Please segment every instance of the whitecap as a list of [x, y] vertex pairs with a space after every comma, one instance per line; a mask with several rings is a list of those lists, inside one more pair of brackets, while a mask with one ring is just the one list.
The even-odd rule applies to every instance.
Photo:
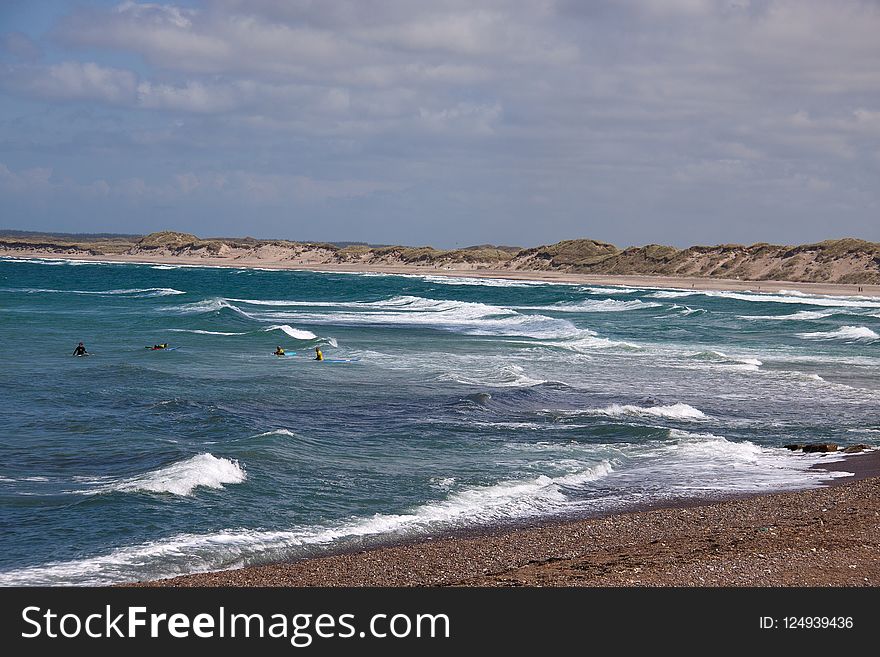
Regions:
[[838, 340], [848, 342], [873, 342], [880, 339], [879, 335], [868, 327], [860, 326], [844, 326], [832, 331], [805, 333], [798, 333], [797, 337], [809, 340]]
[[366, 537], [418, 536], [446, 529], [506, 522], [513, 518], [536, 517], [564, 510], [570, 503], [565, 490], [608, 476], [613, 470], [609, 461], [589, 464], [578, 463], [565, 464], [567, 472], [554, 476], [542, 475], [532, 478], [507, 480], [486, 486], [466, 488], [450, 494], [446, 499], [428, 502], [402, 514], [379, 514], [326, 526], [317, 525], [281, 530], [228, 529], [209, 534], [181, 534], [150, 542], [117, 548], [105, 554], [69, 561], [60, 561], [0, 572], [0, 586], [64, 585], [68, 584], [97, 585], [163, 578], [186, 573], [222, 570], [268, 560], [279, 560], [297, 553], [306, 554], [329, 545], [360, 541]]
[[661, 418], [677, 420], [697, 421], [707, 419], [706, 415], [701, 411], [687, 404], [679, 402], [671, 405], [646, 406], [613, 404], [604, 408], [580, 410], [546, 411], [555, 415], [570, 416], [605, 416], [618, 418], [628, 416]]
[[283, 325], [275, 325], [264, 328], [263, 331], [269, 332], [270, 331], [279, 330], [292, 338], [299, 340], [312, 340], [317, 338], [317, 335], [310, 331], [294, 328], [285, 324]]
[[176, 329], [172, 328], [167, 331], [176, 332], [184, 332], [188, 333], [209, 335], [230, 336], [234, 336], [247, 335], [247, 332], [228, 332], [214, 331], [194, 329]]
[[131, 493], [139, 492], [166, 493], [183, 496], [191, 495], [197, 487], [221, 489], [227, 484], [238, 484], [246, 480], [246, 473], [237, 460], [216, 457], [209, 453], [202, 453], [185, 460], [176, 462], [158, 469], [111, 483], [95, 489], [92, 493], [126, 492]]

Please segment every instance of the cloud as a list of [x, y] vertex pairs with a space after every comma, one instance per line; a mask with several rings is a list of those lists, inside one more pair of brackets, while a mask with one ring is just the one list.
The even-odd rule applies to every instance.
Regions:
[[114, 68], [104, 67], [91, 62], [66, 61], [61, 63], [46, 66], [29, 64], [0, 66], [0, 87], [29, 97], [47, 100], [96, 100], [112, 104], [130, 104], [134, 99], [137, 80], [137, 76], [130, 71]]
[[[722, 198], [766, 226], [790, 221], [771, 212], [778, 199], [798, 192], [807, 199], [800, 208], [820, 224], [828, 209], [844, 204], [867, 217], [880, 198], [876, 185], [880, 131], [879, 3], [862, 0], [614, 0], [437, 0], [428, 4], [401, 0], [192, 0], [181, 4], [124, 2], [115, 7], [70, 5], [70, 13], [57, 21], [42, 57], [8, 57], [0, 62], [0, 89], [10, 98], [37, 100], [47, 115], [0, 119], [0, 143], [33, 157], [6, 162], [20, 172], [40, 162], [35, 153], [44, 154], [58, 176], [78, 174], [74, 152], [102, 154], [91, 178], [107, 181], [109, 195], [194, 199], [237, 195], [253, 203], [315, 203], [347, 198], [394, 200], [401, 212], [445, 223], [449, 206], [486, 224], [508, 216], [511, 229], [548, 235], [523, 208], [537, 198], [560, 238], [601, 225], [608, 233], [599, 238], [623, 241], [652, 214], [666, 211], [684, 241], [693, 239], [687, 224], [717, 210]], [[93, 117], [66, 123], [58, 109], [63, 101], [74, 101]], [[144, 173], [148, 167], [167, 169], [170, 161], [175, 172], [159, 182]], [[577, 217], [598, 217], [582, 229]]]

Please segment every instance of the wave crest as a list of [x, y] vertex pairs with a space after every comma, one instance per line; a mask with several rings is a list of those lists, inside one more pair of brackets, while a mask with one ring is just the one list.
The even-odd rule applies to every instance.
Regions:
[[222, 489], [225, 484], [237, 484], [246, 480], [246, 473], [236, 460], [216, 457], [209, 453], [202, 453], [182, 461], [102, 487], [96, 492], [138, 492], [167, 493], [183, 496], [191, 495], [197, 486], [215, 489]]
[[867, 327], [861, 326], [844, 326], [832, 331], [804, 333], [798, 333], [796, 337], [809, 340], [837, 340], [849, 342], [859, 342], [868, 343], [880, 340], [880, 336], [874, 331]]

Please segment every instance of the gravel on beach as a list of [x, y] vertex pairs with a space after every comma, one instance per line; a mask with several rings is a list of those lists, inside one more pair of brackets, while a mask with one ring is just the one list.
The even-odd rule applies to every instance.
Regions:
[[832, 480], [832, 485], [818, 489], [754, 496], [717, 502], [640, 511], [597, 518], [559, 522], [478, 535], [446, 537], [300, 561], [189, 575], [133, 586], [283, 586], [287, 587], [384, 586], [467, 586], [490, 587], [519, 586], [880, 586], [880, 450], [828, 465], [828, 469], [852, 471], [856, 476]]

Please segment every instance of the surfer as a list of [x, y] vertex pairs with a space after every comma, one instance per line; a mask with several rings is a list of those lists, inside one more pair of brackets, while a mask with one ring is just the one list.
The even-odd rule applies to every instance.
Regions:
[[84, 356], [91, 355], [87, 351], [85, 347], [83, 342], [79, 342], [75, 348], [73, 352], [73, 356]]
[[284, 350], [281, 346], [277, 346], [274, 355], [278, 356], [282, 356], [286, 355]]
[[162, 344], [157, 344], [146, 348], [153, 350], [159, 350], [168, 348], [169, 344], [167, 343], [160, 343]]
[[321, 347], [315, 347], [316, 354], [315, 359], [317, 361], [323, 361], [323, 354], [320, 348]]

